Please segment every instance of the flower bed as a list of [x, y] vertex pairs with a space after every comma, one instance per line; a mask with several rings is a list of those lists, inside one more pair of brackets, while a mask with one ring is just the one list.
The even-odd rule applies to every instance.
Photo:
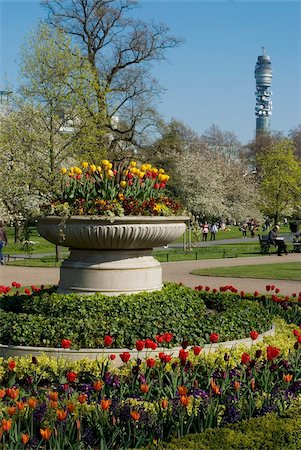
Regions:
[[276, 337], [269, 337], [267, 342], [257, 345], [255, 340], [252, 350], [237, 349], [217, 354], [203, 355], [200, 347], [188, 352], [183, 348], [177, 358], [167, 359], [162, 354], [159, 359], [147, 358], [144, 363], [139, 359], [127, 361], [121, 369], [111, 368], [109, 359], [104, 362], [83, 360], [74, 362], [58, 359], [50, 359], [44, 356], [9, 359], [0, 363], [0, 389], [1, 439], [8, 449], [35, 448], [68, 449], [133, 448], [157, 441], [166, 441], [175, 436], [181, 437], [189, 433], [194, 433], [218, 426], [222, 426], [243, 420], [264, 415], [268, 412], [282, 413], [301, 393], [300, 357], [301, 353], [296, 337], [290, 327], [278, 321], [277, 328], [281, 326], [286, 348], [275, 347], [275, 340], [279, 342], [279, 328]]
[[[151, 339], [140, 338], [133, 344], [139, 353], [137, 358], [133, 358], [125, 351], [120, 357], [113, 354], [103, 361], [95, 360], [68, 361], [61, 358], [47, 358], [47, 356], [0, 359], [0, 438], [4, 449], [37, 449], [48, 448], [54, 450], [74, 449], [131, 448], [146, 445], [156, 441], [168, 441], [174, 436], [182, 437], [189, 433], [198, 433], [210, 428], [224, 426], [247, 419], [264, 415], [269, 411], [280, 415], [301, 393], [301, 329], [295, 325], [287, 325], [283, 319], [275, 317], [276, 335], [264, 338], [263, 342], [257, 343], [258, 330], [250, 327], [247, 334], [251, 336], [253, 344], [249, 349], [242, 346], [227, 350], [220, 348], [215, 352], [204, 353], [201, 346], [189, 336], [179, 335], [182, 346], [178, 354], [173, 357], [162, 351], [157, 359], [149, 355], [143, 360], [142, 351], [164, 342], [167, 347], [177, 342], [170, 330], [159, 333]], [[206, 316], [205, 306], [210, 307], [217, 317], [230, 309], [234, 313], [246, 304], [248, 310], [253, 307], [265, 312], [274, 305], [290, 315], [290, 307], [298, 310], [300, 303], [297, 296], [281, 300], [277, 292], [277, 301], [270, 296], [248, 296], [248, 300], [244, 299], [245, 294], [234, 292], [229, 285], [213, 292], [209, 289], [188, 290], [182, 286], [168, 285], [165, 289], [165, 301], [161, 304], [163, 320], [169, 316], [162, 306], [170, 308], [168, 298], [173, 298], [179, 316], [173, 317], [173, 324], [179, 322], [195, 306], [200, 316]], [[55, 310], [58, 317], [76, 309], [76, 302], [72, 303], [73, 295], [67, 296], [67, 302], [59, 302], [59, 295], [33, 287], [34, 295], [29, 288], [22, 297], [5, 292], [0, 305], [8, 317], [35, 311], [44, 307], [48, 314]], [[113, 337], [109, 334], [101, 336], [102, 344], [108, 348], [120, 339], [117, 331]], [[73, 345], [71, 337], [64, 333], [59, 342], [59, 347], [68, 348]], [[214, 344], [219, 338], [216, 328], [210, 330], [208, 340]], [[140, 304], [143, 309], [144, 294], [136, 296], [132, 311]], [[114, 358], [121, 358], [123, 367], [116, 368], [111, 363]], [[194, 345], [189, 352], [187, 347], [190, 338]], [[82, 316], [88, 311], [79, 303]], [[153, 329], [156, 323], [154, 318], [149, 326]], [[10, 290], [2, 286], [2, 291]]]

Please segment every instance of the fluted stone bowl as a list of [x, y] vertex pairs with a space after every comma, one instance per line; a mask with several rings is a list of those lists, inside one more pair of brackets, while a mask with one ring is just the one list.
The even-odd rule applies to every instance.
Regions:
[[146, 249], [166, 245], [173, 242], [184, 233], [189, 217], [185, 216], [171, 216], [167, 217], [159, 216], [152, 217], [148, 216], [131, 216], [108, 218], [104, 218], [100, 216], [73, 216], [69, 218], [65, 218], [54, 216], [50, 216], [39, 219], [37, 227], [40, 234], [47, 240], [55, 244], [78, 249], [109, 249], [113, 250], [126, 249]]
[[106, 295], [118, 295], [124, 293], [129, 294], [144, 291], [160, 290], [162, 286], [162, 269], [160, 263], [151, 254], [153, 247], [159, 247], [173, 242], [185, 232], [189, 217], [185, 216], [156, 217], [144, 216], [131, 216], [107, 218], [96, 216], [74, 216], [67, 218], [49, 216], [39, 220], [37, 227], [40, 235], [54, 244], [70, 247], [70, 255], [62, 264], [60, 271], [60, 280], [57, 292], [64, 293], [74, 292], [90, 294], [100, 292]]

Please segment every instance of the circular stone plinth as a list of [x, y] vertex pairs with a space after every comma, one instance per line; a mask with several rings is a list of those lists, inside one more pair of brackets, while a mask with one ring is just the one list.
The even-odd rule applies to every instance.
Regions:
[[[14, 357], [34, 356], [38, 357], [39, 355], [44, 354], [49, 357], [59, 358], [60, 357], [74, 361], [86, 358], [94, 360], [95, 359], [106, 359], [113, 354], [117, 357], [110, 362], [117, 367], [124, 365], [119, 355], [125, 352], [129, 352], [131, 356], [131, 359], [139, 357], [140, 358], [158, 358], [159, 353], [162, 352], [177, 357], [182, 347], [165, 348], [165, 347], [158, 348], [154, 350], [149, 349], [145, 349], [139, 352], [135, 349], [81, 349], [77, 350], [57, 348], [39, 347], [32, 347], [5, 345], [0, 344], [0, 356], [5, 358]], [[202, 352], [207, 353], [215, 351], [221, 347], [226, 349], [230, 349], [240, 345], [250, 347], [255, 344], [250, 337], [238, 340], [228, 341], [212, 344], [207, 344], [203, 347]], [[265, 336], [272, 336], [276, 333], [274, 324], [271, 329], [259, 335], [255, 342], [262, 341]], [[193, 347], [189, 346], [187, 350], [191, 349]]]

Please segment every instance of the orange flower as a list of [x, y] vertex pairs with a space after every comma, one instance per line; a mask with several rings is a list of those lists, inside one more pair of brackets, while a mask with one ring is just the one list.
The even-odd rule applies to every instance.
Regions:
[[188, 388], [184, 386], [178, 386], [178, 392], [180, 396], [186, 396], [188, 392]]
[[8, 415], [12, 417], [16, 412], [17, 410], [18, 409], [14, 406], [9, 406], [7, 409]]
[[81, 426], [81, 424], [80, 419], [76, 419], [76, 427], [78, 431], [80, 430]]
[[29, 434], [24, 434], [24, 432], [21, 436], [21, 440], [24, 445], [26, 445], [28, 442], [30, 438]]
[[6, 391], [6, 395], [12, 399], [16, 399], [19, 395], [19, 389], [11, 388], [7, 388]]
[[2, 399], [5, 395], [6, 392], [5, 389], [0, 389], [0, 399]]
[[190, 401], [190, 397], [188, 397], [183, 395], [180, 397], [180, 401], [183, 406], [186, 407], [189, 405]]
[[5, 420], [7, 419], [2, 419], [1, 425], [2, 423], [2, 428], [3, 432], [8, 432], [11, 428], [12, 424], [12, 420], [11, 419]]
[[161, 403], [162, 407], [162, 409], [167, 409], [168, 405], [168, 400], [167, 399], [163, 399]]
[[28, 401], [28, 406], [33, 409], [36, 407], [38, 400], [34, 397], [30, 397]]
[[211, 387], [212, 390], [214, 394], [218, 394], [220, 393], [220, 389], [218, 385], [217, 385], [213, 379], [212, 379], [210, 383]]
[[140, 391], [143, 393], [148, 393], [149, 389], [149, 385], [147, 384], [141, 384], [140, 387]]
[[57, 417], [57, 419], [60, 421], [62, 421], [66, 419], [67, 415], [67, 411], [63, 410], [58, 410], [56, 411]]
[[86, 402], [87, 400], [87, 395], [83, 393], [82, 393], [78, 395], [78, 401], [82, 404]]
[[111, 404], [111, 400], [107, 399], [108, 400], [103, 399], [102, 401], [101, 399], [101, 406], [103, 410], [108, 410]]
[[293, 375], [291, 374], [283, 374], [283, 381], [287, 383], [291, 382], [293, 378]]
[[50, 400], [57, 401], [58, 399], [58, 392], [52, 391], [53, 392], [49, 392], [49, 396]]
[[20, 411], [24, 409], [25, 405], [26, 404], [22, 401], [18, 401], [20, 402], [16, 402], [16, 404], [19, 411], [20, 409]]
[[239, 381], [235, 381], [234, 384], [234, 390], [237, 391], [240, 389], [240, 382]]
[[45, 428], [47, 429], [40, 429], [40, 433], [43, 439], [45, 440], [49, 440], [51, 436], [52, 432], [49, 428]]
[[97, 380], [95, 381], [93, 386], [95, 391], [100, 391], [102, 388], [104, 384], [103, 381], [99, 380]]
[[130, 413], [132, 418], [134, 421], [138, 421], [140, 417], [140, 413], [137, 411], [131, 411], [131, 413]]
[[50, 400], [49, 405], [50, 408], [57, 409], [58, 405], [58, 402], [56, 401]]
[[67, 403], [67, 408], [70, 413], [74, 412], [75, 408], [76, 408], [74, 403], [70, 402]]

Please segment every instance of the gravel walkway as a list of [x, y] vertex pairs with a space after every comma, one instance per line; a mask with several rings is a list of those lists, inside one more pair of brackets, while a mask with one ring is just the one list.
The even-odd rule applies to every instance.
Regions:
[[[164, 281], [181, 282], [186, 285], [192, 287], [199, 285], [214, 287], [218, 288], [224, 285], [232, 285], [241, 290], [252, 293], [256, 290], [263, 293], [267, 284], [273, 284], [278, 287], [283, 295], [289, 295], [295, 292], [301, 291], [301, 281], [294, 281], [240, 278], [214, 277], [197, 276], [190, 273], [193, 269], [214, 267], [263, 264], [267, 264], [279, 262], [301, 262], [301, 254], [290, 254], [279, 259], [276, 255], [247, 258], [235, 258], [212, 260], [190, 261], [180, 262], [162, 263]], [[0, 284], [9, 285], [14, 281], [20, 282], [23, 285], [29, 285], [33, 284], [38, 285], [53, 285], [58, 283], [59, 279], [59, 268], [41, 268], [29, 267], [5, 266], [0, 266]]]

